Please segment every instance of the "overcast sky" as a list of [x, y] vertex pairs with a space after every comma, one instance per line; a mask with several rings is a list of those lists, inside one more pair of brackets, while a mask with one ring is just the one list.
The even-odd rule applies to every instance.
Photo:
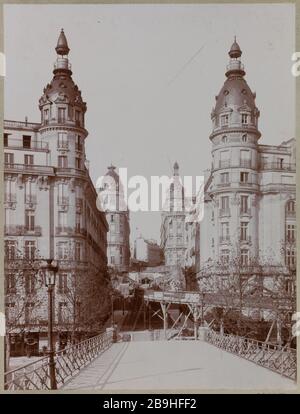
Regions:
[[[128, 175], [170, 175], [173, 163], [177, 159], [182, 175], [201, 175], [211, 164], [209, 135], [211, 131], [210, 115], [215, 99], [224, 82], [229, 49], [235, 34], [243, 52], [242, 58], [246, 71], [246, 78], [251, 89], [257, 93], [256, 103], [261, 112], [259, 127], [262, 133], [261, 144], [277, 144], [295, 135], [295, 81], [291, 74], [291, 56], [294, 51], [294, 5], [264, 4], [249, 5], [16, 5], [4, 5], [5, 50], [7, 62], [7, 73], [5, 81], [5, 119], [24, 120], [26, 115], [30, 121], [40, 122], [38, 102], [44, 87], [52, 78], [53, 64], [56, 58], [55, 48], [60, 29], [64, 28], [68, 40], [74, 80], [82, 91], [83, 99], [87, 102], [86, 125], [89, 135], [86, 141], [87, 157], [90, 161], [90, 172], [94, 181], [105, 172], [110, 162], [119, 167], [128, 167]], [[159, 240], [160, 213], [131, 213], [132, 240], [137, 231], [147, 237]]]

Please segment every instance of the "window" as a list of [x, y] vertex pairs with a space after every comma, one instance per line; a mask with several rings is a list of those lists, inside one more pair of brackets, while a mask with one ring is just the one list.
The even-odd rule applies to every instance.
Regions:
[[229, 262], [229, 251], [227, 248], [226, 250], [222, 250], [221, 253], [221, 263], [226, 264], [230, 263]]
[[221, 173], [221, 182], [222, 184], [226, 184], [229, 183], [229, 173], [227, 172], [225, 173]]
[[44, 115], [44, 123], [47, 124], [48, 124], [49, 120], [49, 109], [44, 109], [43, 113]]
[[26, 273], [25, 274], [25, 290], [26, 294], [30, 294], [34, 293], [35, 289], [35, 277], [33, 273], [28, 272]]
[[241, 265], [244, 266], [248, 266], [249, 262], [249, 251], [246, 249], [242, 249], [241, 252]]
[[247, 172], [241, 172], [240, 175], [240, 182], [243, 183], [248, 183], [249, 173]]
[[6, 277], [6, 287], [7, 293], [15, 293], [16, 289], [16, 278], [14, 273], [8, 273]]
[[241, 222], [241, 227], [240, 240], [245, 241], [247, 240], [248, 232], [248, 222]]
[[35, 258], [35, 249], [36, 251], [35, 241], [27, 241], [29, 240], [25, 241], [25, 258], [28, 260], [34, 260]]
[[296, 230], [296, 226], [293, 224], [288, 224], [286, 228], [286, 241], [290, 242], [294, 242], [296, 238], [295, 236]]
[[241, 150], [240, 153], [240, 165], [243, 167], [251, 167], [251, 154], [249, 150]]
[[4, 147], [7, 147], [8, 145], [8, 135], [10, 134], [4, 133], [3, 138], [4, 143]]
[[34, 304], [32, 303], [26, 303], [25, 308], [25, 322], [26, 324], [30, 324], [32, 321], [32, 317], [34, 306]]
[[295, 201], [293, 200], [289, 200], [286, 205], [286, 212], [289, 213], [295, 213]]
[[286, 266], [293, 267], [296, 265], [296, 254], [295, 249], [291, 248], [293, 249], [288, 249], [286, 250], [285, 261]]
[[14, 154], [12, 153], [5, 153], [4, 156], [5, 164], [13, 164], [14, 162]]
[[222, 138], [222, 142], [225, 143], [227, 143], [228, 140], [226, 135], [225, 134]]
[[59, 242], [57, 247], [58, 259], [63, 260], [67, 260], [69, 256], [68, 243], [66, 242]]
[[31, 136], [23, 135], [23, 148], [31, 148]]
[[66, 111], [66, 109], [64, 108], [58, 108], [58, 122], [61, 123], [65, 123]]
[[78, 151], [82, 151], [82, 146], [81, 139], [80, 135], [77, 135], [76, 137], [75, 146], [75, 150]]
[[81, 228], [81, 213], [77, 212], [76, 212], [75, 222], [75, 226], [76, 232], [80, 232]]
[[67, 133], [58, 133], [58, 148], [62, 149], [66, 149], [68, 148], [68, 144]]
[[284, 159], [282, 158], [278, 158], [277, 161], [277, 165], [279, 169], [283, 169], [284, 167]]
[[15, 241], [7, 240], [5, 242], [5, 255], [8, 260], [14, 260], [16, 257], [16, 243]]
[[111, 215], [110, 217], [110, 221], [113, 222], [114, 222], [114, 215]]
[[24, 155], [24, 164], [27, 165], [33, 165], [34, 163], [34, 159], [33, 155], [26, 155], [28, 154]]
[[59, 302], [58, 315], [58, 323], [62, 324], [63, 323], [67, 322], [67, 303], [65, 302]]
[[64, 294], [66, 294], [68, 291], [68, 274], [66, 273], [60, 273], [59, 276], [58, 285], [58, 289], [59, 293]]
[[223, 222], [225, 223], [221, 223], [221, 241], [229, 240], [229, 222]]
[[30, 180], [29, 180], [25, 182], [25, 202], [28, 203], [35, 203], [36, 199], [34, 192], [34, 183]]
[[75, 121], [76, 125], [80, 125], [80, 116], [81, 114], [79, 110], [76, 110], [75, 113]]
[[222, 196], [221, 199], [221, 210], [229, 210], [229, 196]]
[[247, 136], [245, 133], [242, 137], [242, 142], [245, 142], [243, 143], [247, 142]]
[[241, 208], [240, 212], [243, 213], [248, 213], [249, 211], [249, 196], [243, 195], [241, 197]]
[[230, 162], [229, 158], [230, 154], [228, 150], [224, 151], [221, 151], [220, 156], [219, 167], [223, 168], [224, 167], [228, 167], [230, 166]]
[[67, 213], [63, 211], [59, 211], [58, 214], [58, 224], [60, 231], [64, 232], [65, 231], [67, 230]]
[[112, 260], [110, 260], [111, 264], [115, 264], [115, 257], [113, 256], [112, 255], [110, 259]]
[[76, 157], [75, 160], [75, 167], [76, 169], [80, 169], [81, 167], [81, 159], [78, 157]]
[[243, 125], [248, 124], [248, 115], [246, 114], [242, 114], [242, 123]]
[[227, 126], [229, 121], [229, 116], [227, 113], [226, 115], [222, 115], [221, 118], [221, 126]]
[[61, 184], [58, 184], [58, 204], [63, 205], [67, 205], [68, 203], [68, 199], [67, 194], [68, 188], [67, 184], [63, 183], [59, 183]]
[[34, 231], [35, 227], [35, 215], [34, 211], [30, 210], [26, 210], [25, 213], [25, 227], [26, 231]]
[[67, 156], [58, 156], [58, 167], [61, 168], [66, 168], [68, 167]]
[[81, 243], [79, 242], [75, 242], [75, 259], [76, 261], [80, 261], [81, 259]]

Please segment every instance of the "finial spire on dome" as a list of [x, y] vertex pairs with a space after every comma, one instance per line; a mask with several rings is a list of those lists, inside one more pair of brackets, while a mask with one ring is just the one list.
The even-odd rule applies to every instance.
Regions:
[[62, 28], [58, 39], [57, 45], [55, 49], [57, 53], [58, 54], [62, 56], [67, 55], [68, 55], [70, 49], [69, 49], [66, 37]]
[[234, 37], [234, 41], [231, 47], [229, 52], [228, 53], [231, 58], [239, 58], [242, 54], [242, 52], [239, 45], [236, 40], [236, 34]]
[[111, 165], [107, 167], [109, 169], [107, 170], [113, 171], [117, 168], [111, 163]]
[[179, 171], [179, 165], [177, 161], [176, 160], [173, 167], [174, 175], [178, 175]]

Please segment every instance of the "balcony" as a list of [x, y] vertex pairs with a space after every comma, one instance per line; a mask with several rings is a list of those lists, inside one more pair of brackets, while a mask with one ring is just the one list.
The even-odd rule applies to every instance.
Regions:
[[243, 168], [251, 168], [251, 160], [249, 159], [241, 159], [239, 163], [239, 166]]
[[69, 144], [68, 141], [59, 141], [57, 144], [57, 149], [62, 150], [67, 150], [69, 148]]
[[27, 149], [36, 150], [48, 151], [48, 144], [47, 142], [31, 140], [25, 143], [24, 144], [23, 139], [19, 139], [15, 138], [15, 139], [8, 137], [4, 142], [4, 147], [6, 148], [19, 149], [29, 150]]
[[68, 206], [69, 204], [69, 198], [65, 196], [61, 196], [60, 198], [60, 195], [57, 199], [57, 201], [58, 205], [63, 206]]
[[72, 228], [67, 226], [57, 226], [56, 229], [56, 235], [71, 235], [72, 233]]
[[219, 163], [219, 168], [226, 168], [230, 167], [230, 160], [220, 160]]
[[75, 146], [75, 150], [79, 152], [82, 152], [83, 150], [83, 145], [78, 143], [76, 143]]
[[6, 193], [4, 195], [4, 202], [9, 203], [15, 203], [17, 201], [16, 194]]
[[226, 235], [228, 236], [220, 236], [219, 241], [220, 244], [227, 243], [231, 242], [230, 241], [230, 236]]
[[262, 162], [260, 166], [260, 170], [264, 171], [268, 170], [283, 171], [290, 171], [295, 172], [296, 170], [296, 163], [290, 163], [272, 162]]
[[25, 195], [25, 203], [28, 204], [35, 204], [37, 203], [37, 199], [36, 195]]
[[220, 217], [223, 217], [230, 216], [230, 209], [220, 209], [219, 214]]
[[240, 215], [243, 216], [250, 216], [251, 214], [251, 210], [249, 209], [241, 209], [240, 211]]
[[54, 170], [53, 168], [48, 166], [34, 165], [17, 164], [13, 163], [5, 163], [4, 166], [5, 172], [13, 172], [27, 174], [39, 174], [54, 175]]
[[251, 236], [246, 236], [242, 235], [240, 238], [240, 243], [244, 243], [248, 244], [251, 243]]
[[4, 234], [10, 236], [19, 236], [28, 235], [41, 236], [42, 234], [42, 230], [40, 226], [36, 226], [32, 229], [29, 229], [25, 227], [27, 226], [17, 225], [5, 225], [4, 228]]
[[218, 184], [217, 185], [217, 186], [222, 188], [223, 187], [230, 187], [231, 185], [231, 183], [229, 182], [223, 182]]

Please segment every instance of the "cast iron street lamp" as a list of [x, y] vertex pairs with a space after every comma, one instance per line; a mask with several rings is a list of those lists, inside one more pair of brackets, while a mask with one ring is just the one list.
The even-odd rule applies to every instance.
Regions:
[[57, 385], [55, 371], [54, 349], [53, 340], [53, 292], [55, 285], [56, 274], [58, 270], [57, 262], [52, 259], [47, 259], [42, 266], [44, 281], [45, 285], [48, 289], [48, 346], [49, 362], [50, 384], [51, 389], [57, 389]]

